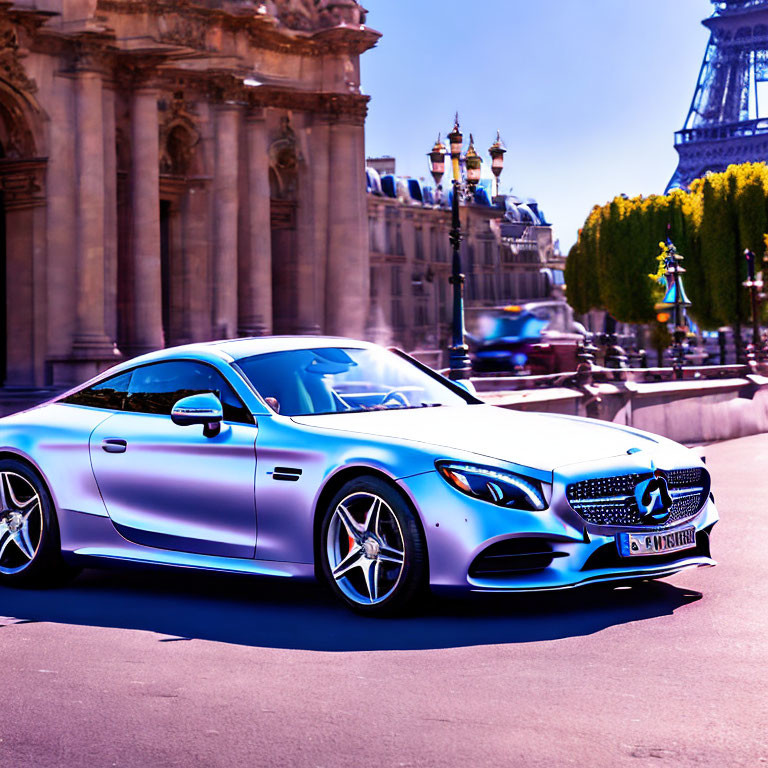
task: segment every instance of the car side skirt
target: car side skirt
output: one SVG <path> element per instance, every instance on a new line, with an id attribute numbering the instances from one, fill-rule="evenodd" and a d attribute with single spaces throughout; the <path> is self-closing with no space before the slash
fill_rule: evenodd
<path id="1" fill-rule="evenodd" d="M 122 537 L 108 518 L 80 513 L 72 510 L 59 510 L 62 551 L 64 558 L 84 567 L 113 563 L 140 564 L 151 566 L 166 566 L 259 576 L 271 576 L 311 581 L 315 577 L 313 563 L 283 562 L 198 554 L 157 548 L 133 543 Z"/>

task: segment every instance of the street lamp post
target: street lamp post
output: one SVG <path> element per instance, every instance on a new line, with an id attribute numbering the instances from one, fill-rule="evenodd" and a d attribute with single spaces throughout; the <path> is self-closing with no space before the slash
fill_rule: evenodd
<path id="1" fill-rule="evenodd" d="M 764 350 L 762 349 L 760 327 L 760 305 L 765 296 L 761 291 L 764 284 L 762 278 L 756 276 L 756 256 L 750 249 L 746 249 L 744 253 L 748 267 L 748 278 L 742 285 L 750 290 L 752 317 L 752 339 L 751 348 L 748 352 L 747 358 L 755 361 L 760 360 L 764 357 Z"/>
<path id="2" fill-rule="evenodd" d="M 462 178 L 461 167 L 463 140 L 457 113 L 452 131 L 447 136 L 449 142 L 452 171 L 452 224 L 449 236 L 452 249 L 452 270 L 450 281 L 453 289 L 452 340 L 449 349 L 449 359 L 450 379 L 457 380 L 469 378 L 471 371 L 471 362 L 468 355 L 468 347 L 465 340 L 464 295 L 465 276 L 462 271 L 460 246 L 462 238 L 460 215 L 460 203 L 462 199 L 470 200 L 481 177 L 482 159 L 475 149 L 471 133 L 469 146 L 464 156 L 465 178 Z M 446 148 L 439 135 L 437 141 L 428 154 L 431 172 L 438 188 L 441 188 L 441 181 L 445 171 L 445 162 Z M 499 139 L 498 147 L 501 152 L 495 157 L 492 153 L 493 163 L 493 171 L 497 181 L 503 165 L 503 150 Z"/>
<path id="3" fill-rule="evenodd" d="M 672 351 L 674 377 L 680 381 L 683 377 L 683 368 L 685 361 L 685 348 L 684 344 L 687 334 L 688 328 L 684 310 L 691 305 L 684 288 L 682 276 L 686 271 L 680 263 L 684 258 L 677 251 L 674 245 L 668 237 L 665 246 L 665 251 L 662 255 L 664 262 L 664 275 L 666 282 L 666 288 L 665 295 L 661 302 L 655 305 L 655 310 L 672 310 L 674 327 Z"/>

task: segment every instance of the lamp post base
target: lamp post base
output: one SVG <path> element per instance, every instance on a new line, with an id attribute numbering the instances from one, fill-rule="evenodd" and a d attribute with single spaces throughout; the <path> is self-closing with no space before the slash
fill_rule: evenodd
<path id="1" fill-rule="evenodd" d="M 468 348 L 465 344 L 460 346 L 451 346 L 449 349 L 449 378 L 452 380 L 461 380 L 471 378 L 472 368 L 471 361 L 468 355 Z"/>

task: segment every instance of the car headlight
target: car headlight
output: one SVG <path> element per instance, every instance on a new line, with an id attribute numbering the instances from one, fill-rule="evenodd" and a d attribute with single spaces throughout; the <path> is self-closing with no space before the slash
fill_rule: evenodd
<path id="1" fill-rule="evenodd" d="M 537 480 L 501 470 L 481 466 L 443 461 L 435 463 L 439 473 L 451 486 L 470 496 L 502 507 L 530 511 L 544 510 L 547 506 L 541 483 Z"/>

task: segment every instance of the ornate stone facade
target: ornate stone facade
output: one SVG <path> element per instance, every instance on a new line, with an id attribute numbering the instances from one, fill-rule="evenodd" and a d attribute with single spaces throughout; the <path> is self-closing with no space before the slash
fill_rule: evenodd
<path id="1" fill-rule="evenodd" d="M 362 336 L 368 316 L 369 275 L 363 141 L 368 99 L 359 92 L 359 56 L 376 43 L 379 34 L 365 27 L 365 11 L 353 0 L 22 0 L 0 3 L 0 305 L 0 374 L 5 387 L 63 386 L 92 374 L 119 358 L 168 345 L 220 337 L 271 333 L 325 333 Z"/>
<path id="2" fill-rule="evenodd" d="M 367 335 L 380 343 L 397 345 L 407 350 L 433 351 L 439 353 L 425 359 L 439 367 L 447 363 L 444 353 L 450 343 L 452 315 L 452 287 L 449 280 L 452 266 L 452 253 L 449 238 L 452 216 L 445 197 L 437 201 L 419 191 L 420 199 L 414 199 L 409 192 L 407 179 L 397 179 L 394 188 L 382 189 L 375 167 L 394 168 L 394 159 L 369 160 L 368 227 L 371 277 L 370 317 Z M 479 309 L 550 297 L 553 293 L 552 272 L 564 268 L 554 243 L 551 225 L 541 222 L 526 205 L 519 209 L 511 200 L 505 205 L 461 204 L 462 246 L 462 267 L 466 275 L 465 298 L 468 326 Z"/>

